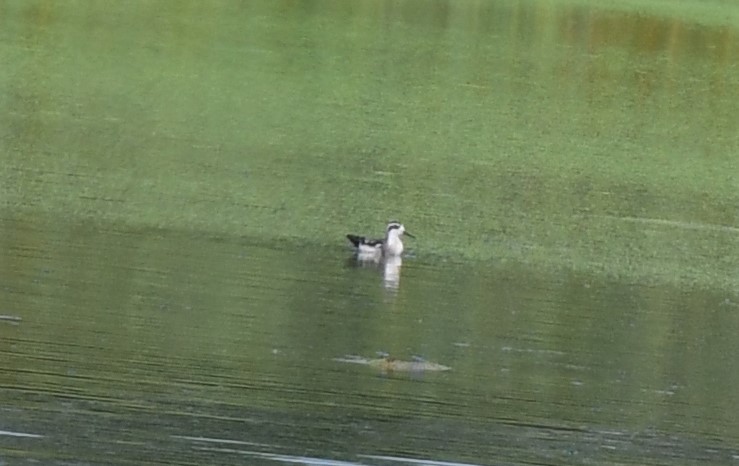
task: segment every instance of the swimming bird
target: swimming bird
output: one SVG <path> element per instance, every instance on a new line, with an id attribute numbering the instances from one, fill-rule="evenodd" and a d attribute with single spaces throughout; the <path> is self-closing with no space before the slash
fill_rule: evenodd
<path id="1" fill-rule="evenodd" d="M 402 239 L 404 235 L 415 238 L 413 235 L 406 231 L 404 225 L 396 221 L 392 221 L 387 225 L 385 239 L 369 239 L 365 237 L 351 234 L 346 235 L 349 240 L 354 246 L 358 255 L 364 258 L 386 256 L 396 257 L 401 255 L 404 249 Z"/>

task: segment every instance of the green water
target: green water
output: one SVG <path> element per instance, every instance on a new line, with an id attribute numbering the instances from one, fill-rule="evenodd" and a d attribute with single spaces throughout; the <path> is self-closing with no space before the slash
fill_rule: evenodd
<path id="1" fill-rule="evenodd" d="M 606 7 L 586 1 L 156 1 L 100 2 L 5 1 L 0 6 L 0 431 L 0 463 L 266 464 L 337 460 L 366 465 L 408 464 L 399 459 L 502 464 L 734 464 L 739 459 L 735 363 L 739 325 L 739 161 L 739 7 L 724 1 L 624 2 Z M 396 276 L 381 267 L 359 267 L 351 259 L 344 233 L 380 234 L 389 218 L 401 219 L 417 237 Z M 416 354 L 453 368 L 450 373 L 384 374 L 335 360 L 347 355 L 374 358 L 379 350 L 408 361 Z"/>
<path id="2" fill-rule="evenodd" d="M 661 16 L 602 10 L 569 2 L 350 2 L 220 2 L 213 4 L 181 2 L 94 2 L 90 5 L 7 2 L 2 31 L 3 87 L 0 148 L 6 160 L 0 169 L 5 210 L 62 213 L 82 218 L 150 226 L 333 244 L 348 228 L 377 232 L 389 218 L 399 218 L 421 234 L 420 252 L 476 260 L 511 260 L 556 269 L 562 266 L 619 277 L 735 287 L 739 279 L 737 268 L 739 109 L 736 22 L 706 26 L 663 11 Z M 684 2 L 717 18 L 735 18 L 736 6 Z"/>

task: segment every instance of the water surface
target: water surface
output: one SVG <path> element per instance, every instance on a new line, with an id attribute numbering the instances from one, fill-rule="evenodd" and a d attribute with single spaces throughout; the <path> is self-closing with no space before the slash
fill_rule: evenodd
<path id="1" fill-rule="evenodd" d="M 389 464 L 379 456 L 484 464 L 574 463 L 630 461 L 671 464 L 701 460 L 728 463 L 736 460 L 739 429 L 734 412 L 737 378 L 732 355 L 737 354 L 737 303 L 720 294 L 605 282 L 573 274 L 548 275 L 527 268 L 441 263 L 418 257 L 404 260 L 398 288 L 385 287 L 381 269 L 351 267 L 346 250 L 307 251 L 254 243 L 245 238 L 200 236 L 168 231 L 134 231 L 55 221 L 3 224 L 3 312 L 17 318 L 0 322 L 3 359 L 2 456 L 9 461 L 25 459 L 50 463 L 181 462 L 213 463 L 290 462 L 299 456 L 366 464 Z M 335 361 L 348 354 L 375 358 L 378 350 L 409 361 L 415 355 L 450 366 L 450 372 L 382 372 L 366 366 Z"/>
<path id="2" fill-rule="evenodd" d="M 0 463 L 78 464 L 459 464 L 735 464 L 739 459 L 739 428 L 736 412 L 739 257 L 737 7 L 724 1 L 628 2 L 606 8 L 582 1 L 306 1 L 195 2 L 179 1 L 81 2 L 7 1 L 0 11 L 0 309 Z M 377 266 L 353 262 L 344 233 L 379 234 L 389 218 L 400 218 L 417 236 L 401 265 Z M 390 371 L 341 361 L 386 353 L 403 362 L 424 360 L 450 367 L 451 371 Z"/>
<path id="3" fill-rule="evenodd" d="M 327 245 L 346 228 L 377 232 L 389 218 L 398 218 L 424 234 L 421 245 L 441 256 L 509 260 L 555 269 L 564 264 L 577 270 L 639 280 L 734 285 L 737 281 L 737 155 L 739 148 L 736 7 L 722 2 L 683 2 L 673 8 L 598 9 L 583 2 L 327 1 L 301 2 L 101 2 L 86 6 L 37 2 L 6 2 L 0 48 L 5 66 L 0 79 L 4 90 L 0 145 L 7 162 L 0 166 L 5 205 L 12 210 L 67 212 L 83 218 L 113 220 L 135 225 L 243 234 Z M 687 5 L 695 12 L 693 23 L 684 17 Z"/>

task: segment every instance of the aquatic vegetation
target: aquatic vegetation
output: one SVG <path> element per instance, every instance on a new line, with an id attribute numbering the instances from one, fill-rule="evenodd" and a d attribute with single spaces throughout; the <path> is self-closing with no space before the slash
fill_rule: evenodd
<path id="1" fill-rule="evenodd" d="M 401 373 L 412 373 L 431 372 L 448 371 L 453 368 L 433 362 L 420 358 L 413 358 L 410 360 L 405 360 L 397 359 L 388 355 L 376 358 L 366 358 L 354 355 L 348 355 L 340 358 L 336 358 L 332 359 L 337 362 L 367 365 L 384 373 L 400 372 Z"/>

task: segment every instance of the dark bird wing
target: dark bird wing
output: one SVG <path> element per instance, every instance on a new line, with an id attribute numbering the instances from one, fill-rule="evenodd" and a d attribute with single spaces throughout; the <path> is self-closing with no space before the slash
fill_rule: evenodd
<path id="1" fill-rule="evenodd" d="M 375 247 L 382 244 L 382 240 L 378 240 L 368 239 L 365 237 L 349 234 L 345 235 L 351 243 L 357 248 L 361 245 L 367 245 L 365 246 Z"/>
<path id="2" fill-rule="evenodd" d="M 349 241 L 355 246 L 353 247 L 357 247 L 364 242 L 365 238 L 360 236 L 349 234 L 345 235 Z"/>

